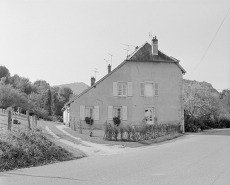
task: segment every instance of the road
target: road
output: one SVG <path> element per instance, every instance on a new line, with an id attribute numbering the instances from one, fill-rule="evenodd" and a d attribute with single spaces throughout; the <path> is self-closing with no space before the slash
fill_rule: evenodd
<path id="1" fill-rule="evenodd" d="M 92 184 L 109 185 L 118 184 L 133 185 L 137 184 L 176 185 L 230 185 L 230 129 L 224 129 L 222 130 L 214 130 L 206 132 L 203 134 L 189 134 L 171 141 L 159 144 L 141 148 L 117 154 L 93 156 L 71 161 L 58 163 L 44 166 L 17 170 L 0 173 L 0 185 L 47 185 L 80 184 L 87 185 Z"/>

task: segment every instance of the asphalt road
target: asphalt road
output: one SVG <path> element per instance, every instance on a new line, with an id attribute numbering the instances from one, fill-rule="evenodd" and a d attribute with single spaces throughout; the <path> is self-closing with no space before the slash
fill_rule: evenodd
<path id="1" fill-rule="evenodd" d="M 230 185 L 230 128 L 225 130 L 211 131 L 201 134 L 186 135 L 172 141 L 118 154 L 110 155 L 103 155 L 88 157 L 82 159 L 49 165 L 38 167 L 17 170 L 0 173 L 0 185 L 55 185 L 90 184 L 111 185 L 116 184 L 135 185 L 135 184 L 168 185 Z"/>

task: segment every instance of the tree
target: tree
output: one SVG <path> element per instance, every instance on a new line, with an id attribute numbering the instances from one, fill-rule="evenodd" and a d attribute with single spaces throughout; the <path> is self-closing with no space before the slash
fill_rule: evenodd
<path id="1" fill-rule="evenodd" d="M 213 116 L 217 117 L 219 113 L 219 102 L 218 97 L 215 96 L 211 91 L 201 88 L 199 85 L 195 84 L 189 84 L 189 85 L 183 88 L 183 93 L 184 109 L 186 118 L 190 118 L 197 119 L 204 117 L 209 117 Z"/>
<path id="2" fill-rule="evenodd" d="M 8 69 L 4 66 L 0 66 L 0 79 L 3 77 L 10 77 L 10 73 Z"/>
<path id="3" fill-rule="evenodd" d="M 227 89 L 223 90 L 220 94 L 220 98 L 223 103 L 223 109 L 227 110 L 226 111 L 226 113 L 230 114 L 230 90 Z"/>
<path id="4" fill-rule="evenodd" d="M 49 88 L 46 93 L 45 106 L 45 110 L 47 110 L 49 116 L 53 115 L 52 114 L 52 102 L 51 91 Z"/>
<path id="5" fill-rule="evenodd" d="M 68 87 L 63 87 L 59 89 L 59 93 L 58 91 L 60 101 L 64 102 L 64 103 L 68 102 L 73 93 L 72 89 L 71 89 Z"/>
<path id="6" fill-rule="evenodd" d="M 10 85 L 1 84 L 0 87 L 0 107 L 4 108 L 8 108 L 8 129 L 11 130 L 11 112 L 13 107 L 20 107 L 27 108 L 28 104 L 26 95 L 18 90 L 19 89 L 15 89 Z"/>

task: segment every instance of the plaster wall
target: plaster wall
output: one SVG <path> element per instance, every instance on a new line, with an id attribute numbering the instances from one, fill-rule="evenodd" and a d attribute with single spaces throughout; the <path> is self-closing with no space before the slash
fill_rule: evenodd
<path id="1" fill-rule="evenodd" d="M 111 74 L 97 85 L 73 102 L 70 106 L 70 126 L 73 127 L 74 122 L 77 123 L 80 119 L 80 105 L 89 106 L 99 106 L 99 121 L 94 121 L 95 126 L 100 127 L 105 123 L 108 118 L 108 106 L 127 106 L 127 114 L 128 118 L 127 121 L 122 121 L 122 124 L 139 125 L 144 117 L 144 111 L 145 107 L 154 107 L 156 117 L 158 123 L 178 123 L 181 121 L 182 111 L 182 73 L 179 67 L 175 63 L 155 62 L 128 62 Z M 118 81 L 132 82 L 133 88 L 133 97 L 113 97 L 113 82 L 120 82 Z M 146 81 L 154 81 L 159 83 L 159 96 L 149 97 L 144 97 L 140 96 L 140 83 Z"/>

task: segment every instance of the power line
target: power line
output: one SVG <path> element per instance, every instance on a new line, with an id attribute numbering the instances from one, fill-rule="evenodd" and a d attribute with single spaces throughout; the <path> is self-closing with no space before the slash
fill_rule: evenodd
<path id="1" fill-rule="evenodd" d="M 222 25 L 224 21 L 227 16 L 228 12 L 229 12 L 230 8 L 229 8 L 226 14 L 219 27 L 212 40 L 204 54 L 201 59 L 195 67 L 194 69 L 188 77 L 190 77 L 196 69 L 203 59 L 208 50 L 212 44 L 214 40 Z"/>

